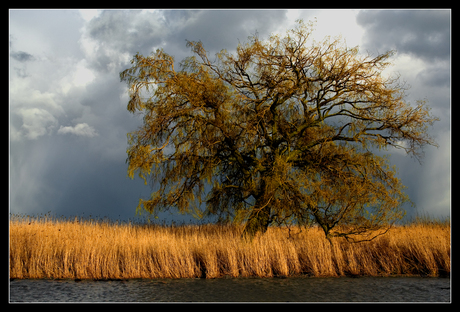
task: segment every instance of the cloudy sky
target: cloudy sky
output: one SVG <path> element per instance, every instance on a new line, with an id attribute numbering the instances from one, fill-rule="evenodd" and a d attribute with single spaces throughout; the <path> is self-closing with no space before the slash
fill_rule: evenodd
<path id="1" fill-rule="evenodd" d="M 212 56 L 223 48 L 233 52 L 237 44 L 256 32 L 263 38 L 274 32 L 283 33 L 292 26 L 297 18 L 318 19 L 314 37 L 319 40 L 328 35 L 341 35 L 349 46 L 360 45 L 360 53 L 375 55 L 395 48 L 397 52 L 391 71 L 398 72 L 411 87 L 407 99 L 414 104 L 417 99 L 426 99 L 432 108 L 432 113 L 441 119 L 429 131 L 440 147 L 427 146 L 422 166 L 415 160 L 398 152 L 392 152 L 391 162 L 399 169 L 399 176 L 408 188 L 406 192 L 416 204 L 416 211 L 436 216 L 449 216 L 451 201 L 451 118 L 450 62 L 451 54 L 451 11 L 445 10 L 157 10 L 9 10 L 9 76 L 10 212 L 30 214 L 50 213 L 64 216 L 89 215 L 122 219 L 133 218 L 139 197 L 148 197 L 150 190 L 141 179 L 128 179 L 126 159 L 127 133 L 141 126 L 141 117 L 130 114 L 126 109 L 128 98 L 125 84 L 119 81 L 119 72 L 129 67 L 129 61 L 136 52 L 146 55 L 161 47 L 178 61 L 191 54 L 184 40 L 201 40 Z"/>

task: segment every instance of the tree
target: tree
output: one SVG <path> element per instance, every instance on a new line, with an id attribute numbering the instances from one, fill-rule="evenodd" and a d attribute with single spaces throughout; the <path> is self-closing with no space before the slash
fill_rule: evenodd
<path id="1" fill-rule="evenodd" d="M 409 199 L 403 192 L 404 187 L 389 164 L 388 158 L 376 155 L 373 151 L 390 147 L 401 149 L 420 160 L 423 155 L 422 146 L 436 144 L 426 131 L 436 119 L 422 100 L 413 106 L 405 101 L 405 89 L 397 77 L 386 77 L 382 71 L 388 67 L 392 51 L 374 57 L 359 55 L 357 47 L 348 48 L 338 39 L 309 44 L 312 25 L 297 21 L 297 25 L 283 37 L 274 34 L 264 41 L 255 36 L 249 38 L 248 43 L 238 45 L 235 55 L 223 50 L 211 62 L 201 42 L 186 42 L 195 55 L 180 62 L 180 70 L 175 70 L 174 58 L 160 49 L 147 58 L 137 53 L 132 61 L 132 67 L 120 73 L 121 79 L 129 85 L 128 111 L 143 114 L 143 127 L 129 134 L 128 171 L 130 178 L 137 172 L 146 182 L 149 178 L 155 191 L 148 200 L 140 199 L 138 208 L 154 213 L 176 207 L 180 213 L 190 212 L 199 215 L 217 215 L 221 221 L 245 222 L 244 233 L 253 236 L 258 232 L 265 232 L 269 224 L 294 221 L 301 225 L 314 221 L 323 229 L 327 238 L 341 236 L 350 239 L 370 239 L 384 232 L 405 214 L 400 205 Z"/>

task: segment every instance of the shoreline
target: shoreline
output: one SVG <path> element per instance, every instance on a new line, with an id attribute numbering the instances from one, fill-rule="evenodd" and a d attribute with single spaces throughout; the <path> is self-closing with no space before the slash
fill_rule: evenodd
<path id="1" fill-rule="evenodd" d="M 259 277 L 274 278 L 307 277 L 394 277 L 402 276 L 415 277 L 450 277 L 450 223 L 416 223 L 393 227 L 388 233 L 369 242 L 350 243 L 343 239 L 335 239 L 332 248 L 319 228 L 291 228 L 291 234 L 286 228 L 272 227 L 262 236 L 258 236 L 251 242 L 240 239 L 242 227 L 230 225 L 193 225 L 169 226 L 126 224 L 115 224 L 107 222 L 40 220 L 10 220 L 10 280 L 27 279 L 120 281 L 129 279 L 196 278 L 244 278 Z"/>
<path id="2" fill-rule="evenodd" d="M 168 278 L 132 278 L 114 279 L 110 278 L 106 279 L 100 279 L 86 278 L 82 279 L 66 278 L 9 278 L 10 282 L 17 280 L 26 280 L 61 281 L 88 282 L 126 282 L 132 280 L 162 280 L 185 279 L 206 279 L 210 280 L 215 279 L 278 279 L 301 278 L 321 279 L 324 278 L 357 278 L 355 279 L 364 278 L 435 278 L 442 278 L 442 279 L 446 278 L 451 279 L 450 273 L 445 275 L 443 274 L 435 276 L 412 274 L 403 274 L 381 275 L 377 275 L 373 276 L 367 275 L 351 276 L 353 275 L 335 276 L 314 276 L 307 274 L 284 276 L 261 277 L 257 276 L 240 276 L 234 277 L 227 275 L 212 278 L 194 277 Z"/>

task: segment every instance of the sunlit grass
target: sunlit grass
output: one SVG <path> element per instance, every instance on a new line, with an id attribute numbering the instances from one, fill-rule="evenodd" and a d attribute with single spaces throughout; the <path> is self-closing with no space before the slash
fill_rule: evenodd
<path id="1" fill-rule="evenodd" d="M 199 277 L 214 278 L 226 276 L 234 277 L 257 276 L 261 277 L 306 275 L 317 276 L 341 276 L 354 275 L 385 276 L 399 274 L 436 276 L 450 274 L 450 222 L 432 222 L 433 220 L 420 220 L 394 227 L 386 234 L 372 241 L 352 244 L 342 239 L 335 239 L 331 246 L 319 228 L 291 229 L 291 236 L 286 228 L 270 227 L 266 233 L 249 241 L 241 239 L 242 228 L 237 226 L 199 225 L 166 226 L 84 220 L 76 218 L 70 220 L 46 218 L 36 218 L 12 216 L 10 220 L 10 278 L 97 279 L 158 278 L 190 278 Z"/>

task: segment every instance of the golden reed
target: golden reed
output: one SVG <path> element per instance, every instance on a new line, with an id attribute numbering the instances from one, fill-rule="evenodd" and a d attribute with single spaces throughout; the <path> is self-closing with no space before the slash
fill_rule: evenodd
<path id="1" fill-rule="evenodd" d="M 197 277 L 216 278 L 225 276 L 236 277 L 256 276 L 261 277 L 306 275 L 315 276 L 383 276 L 399 274 L 437 276 L 450 274 L 450 223 L 416 223 L 392 228 L 388 233 L 369 242 L 349 243 L 343 239 L 335 239 L 332 247 L 320 229 L 315 227 L 303 230 L 294 235 L 288 235 L 288 228 L 270 227 L 266 233 L 249 241 L 241 239 L 241 227 L 213 225 L 166 226 L 110 223 L 101 221 L 96 222 L 77 220 L 73 221 L 21 218 L 11 218 L 10 223 L 10 278 L 93 279 L 166 278 L 192 278 Z"/>

